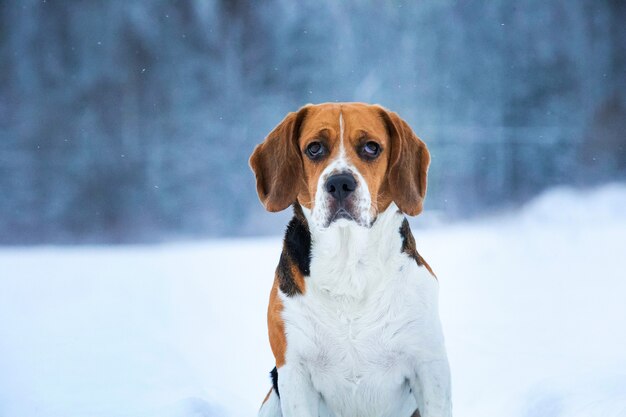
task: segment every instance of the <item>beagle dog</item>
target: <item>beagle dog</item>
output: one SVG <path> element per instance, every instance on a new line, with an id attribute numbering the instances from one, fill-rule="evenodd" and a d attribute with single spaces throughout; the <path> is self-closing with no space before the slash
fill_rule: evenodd
<path id="1" fill-rule="evenodd" d="M 288 225 L 269 300 L 268 317 L 269 339 L 276 365 L 271 374 L 273 385 L 260 409 L 259 417 L 448 417 L 452 415 L 449 369 L 438 312 L 438 280 L 418 251 L 405 215 L 415 216 L 421 212 L 426 192 L 430 155 L 425 145 L 398 115 L 380 106 L 360 103 L 326 103 L 306 106 L 289 114 L 254 151 L 250 159 L 260 200 L 268 211 L 277 212 L 292 206 L 295 214 Z"/>

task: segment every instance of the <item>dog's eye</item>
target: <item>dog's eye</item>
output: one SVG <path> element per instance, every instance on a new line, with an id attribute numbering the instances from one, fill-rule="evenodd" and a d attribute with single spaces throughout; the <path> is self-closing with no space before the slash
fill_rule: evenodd
<path id="1" fill-rule="evenodd" d="M 368 141 L 363 147 L 361 152 L 364 157 L 370 159 L 376 158 L 380 153 L 381 152 L 381 148 L 379 144 L 375 142 L 371 141 Z"/>
<path id="2" fill-rule="evenodd" d="M 321 158 L 324 154 L 325 153 L 325 149 L 323 145 L 319 142 L 312 142 L 307 146 L 306 151 L 307 156 L 311 159 L 314 160 Z"/>

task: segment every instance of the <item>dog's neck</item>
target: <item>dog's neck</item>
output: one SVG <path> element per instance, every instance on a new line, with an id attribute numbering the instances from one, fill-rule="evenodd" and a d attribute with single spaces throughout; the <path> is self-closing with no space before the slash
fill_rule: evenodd
<path id="1" fill-rule="evenodd" d="M 386 283 L 400 267 L 402 260 L 406 258 L 401 256 L 403 243 L 400 228 L 405 218 L 395 204 L 391 204 L 374 222 L 370 228 L 357 225 L 354 221 L 341 220 L 325 229 L 317 228 L 311 221 L 311 213 L 304 207 L 302 211 L 309 226 L 311 237 L 311 261 L 310 276 L 307 280 L 307 291 L 318 291 L 332 297 L 344 300 L 361 301 L 378 288 Z"/>

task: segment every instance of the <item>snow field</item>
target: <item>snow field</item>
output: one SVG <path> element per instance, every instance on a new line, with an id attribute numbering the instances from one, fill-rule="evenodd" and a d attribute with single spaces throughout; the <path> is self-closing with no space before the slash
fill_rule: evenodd
<path id="1" fill-rule="evenodd" d="M 0 417 L 232 416 L 253 416 L 269 388 L 268 372 L 273 366 L 266 334 L 265 313 L 268 296 L 281 246 L 280 238 L 260 238 L 151 246 L 6 248 L 0 250 Z M 556 189 L 541 196 L 516 213 L 462 224 L 414 230 L 418 248 L 437 273 L 441 286 L 440 307 L 452 370 L 455 415 L 463 417 L 626 417 L 626 275 L 623 264 L 626 253 L 626 186 L 617 184 L 587 191 Z"/>

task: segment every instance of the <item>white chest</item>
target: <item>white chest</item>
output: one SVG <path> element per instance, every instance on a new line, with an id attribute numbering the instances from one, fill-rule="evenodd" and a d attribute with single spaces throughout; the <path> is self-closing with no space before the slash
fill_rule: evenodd
<path id="1" fill-rule="evenodd" d="M 409 417 L 417 407 L 414 392 L 416 369 L 421 364 L 443 356 L 443 340 L 437 310 L 438 284 L 428 271 L 403 251 L 400 228 L 404 217 L 391 208 L 381 215 L 370 230 L 353 226 L 332 228 L 324 232 L 311 230 L 310 274 L 306 279 L 306 290 L 296 296 L 287 296 L 281 293 L 282 309 L 286 346 L 284 379 L 279 369 L 279 383 L 288 390 L 291 401 L 287 408 L 295 410 L 301 400 L 308 404 L 317 401 L 309 395 L 318 396 L 321 417 Z M 306 384 L 308 394 L 298 388 Z"/>
<path id="2" fill-rule="evenodd" d="M 307 293 L 300 297 L 284 300 L 284 316 L 287 339 L 287 361 L 298 361 L 309 375 L 314 387 L 321 395 L 322 401 L 330 416 L 409 416 L 416 407 L 407 382 L 411 370 L 419 359 L 429 355 L 430 336 L 437 336 L 436 299 L 437 285 L 435 280 L 407 257 L 399 256 L 383 271 L 370 265 L 352 272 L 360 276 L 341 278 L 355 280 L 354 287 L 362 289 L 362 298 L 336 297 L 328 293 L 329 280 L 315 277 L 313 267 Z"/>

